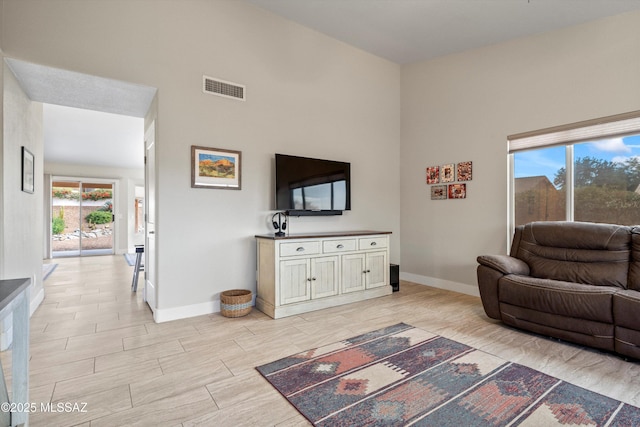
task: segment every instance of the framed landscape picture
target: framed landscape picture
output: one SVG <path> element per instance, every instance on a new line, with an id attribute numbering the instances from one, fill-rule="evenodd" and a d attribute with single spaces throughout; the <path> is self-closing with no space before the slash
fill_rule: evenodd
<path id="1" fill-rule="evenodd" d="M 447 198 L 447 185 L 435 185 L 431 187 L 431 200 L 446 200 Z"/>
<path id="2" fill-rule="evenodd" d="M 435 166 L 431 167 L 427 167 L 426 170 L 426 183 L 429 184 L 435 184 L 439 183 L 439 166 Z"/>
<path id="3" fill-rule="evenodd" d="M 197 146 L 191 146 L 191 188 L 212 188 L 241 190 L 241 152 L 239 151 Z"/>
<path id="4" fill-rule="evenodd" d="M 457 171 L 458 181 L 470 181 L 472 178 L 472 164 L 471 160 L 466 162 L 461 162 L 457 164 Z"/>
<path id="5" fill-rule="evenodd" d="M 450 182 L 454 182 L 455 180 L 455 165 L 453 164 L 447 164 L 442 166 L 441 173 L 441 182 L 445 183 Z"/>
<path id="6" fill-rule="evenodd" d="M 448 187 L 449 192 L 448 193 L 448 198 L 451 199 L 461 199 L 466 198 L 466 184 L 450 184 Z"/>

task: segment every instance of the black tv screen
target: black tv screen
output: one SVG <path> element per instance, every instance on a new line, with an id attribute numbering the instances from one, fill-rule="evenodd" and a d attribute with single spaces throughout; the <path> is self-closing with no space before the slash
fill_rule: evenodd
<path id="1" fill-rule="evenodd" d="M 345 210 L 351 210 L 350 195 L 350 163 L 345 162 L 276 154 L 275 159 L 276 179 L 276 209 L 289 211 L 289 215 L 340 214 Z"/>

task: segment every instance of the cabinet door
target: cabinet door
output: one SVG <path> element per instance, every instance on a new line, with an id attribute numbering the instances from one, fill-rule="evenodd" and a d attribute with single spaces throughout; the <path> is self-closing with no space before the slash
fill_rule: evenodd
<path id="1" fill-rule="evenodd" d="M 365 254 L 351 254 L 342 256 L 341 277 L 341 283 L 342 285 L 341 292 L 346 293 L 365 290 Z"/>
<path id="2" fill-rule="evenodd" d="M 388 276 L 389 266 L 387 260 L 387 251 L 383 252 L 374 252 L 366 254 L 366 288 L 369 289 L 388 285 Z"/>
<path id="3" fill-rule="evenodd" d="M 280 301 L 281 305 L 310 300 L 310 263 L 309 259 L 300 259 L 296 260 L 280 261 Z"/>
<path id="4" fill-rule="evenodd" d="M 311 258 L 311 298 L 314 299 L 336 295 L 338 292 L 338 256 L 331 256 L 329 257 Z"/>

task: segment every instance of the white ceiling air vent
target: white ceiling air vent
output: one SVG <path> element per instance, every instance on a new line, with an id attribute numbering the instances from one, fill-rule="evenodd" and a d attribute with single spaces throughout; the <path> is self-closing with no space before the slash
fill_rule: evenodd
<path id="1" fill-rule="evenodd" d="M 246 99 L 246 86 L 225 81 L 219 79 L 206 76 L 203 76 L 203 91 L 206 93 L 233 99 L 245 101 Z"/>

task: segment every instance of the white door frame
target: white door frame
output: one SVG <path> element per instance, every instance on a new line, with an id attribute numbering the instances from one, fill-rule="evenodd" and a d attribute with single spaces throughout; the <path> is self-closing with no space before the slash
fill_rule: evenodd
<path id="1" fill-rule="evenodd" d="M 155 321 L 156 315 L 158 287 L 157 274 L 157 250 L 156 219 L 157 214 L 156 199 L 157 195 L 156 184 L 156 169 L 157 165 L 156 160 L 155 119 L 145 132 L 144 144 L 145 152 L 145 263 L 145 274 L 144 299 L 152 310 Z"/>

